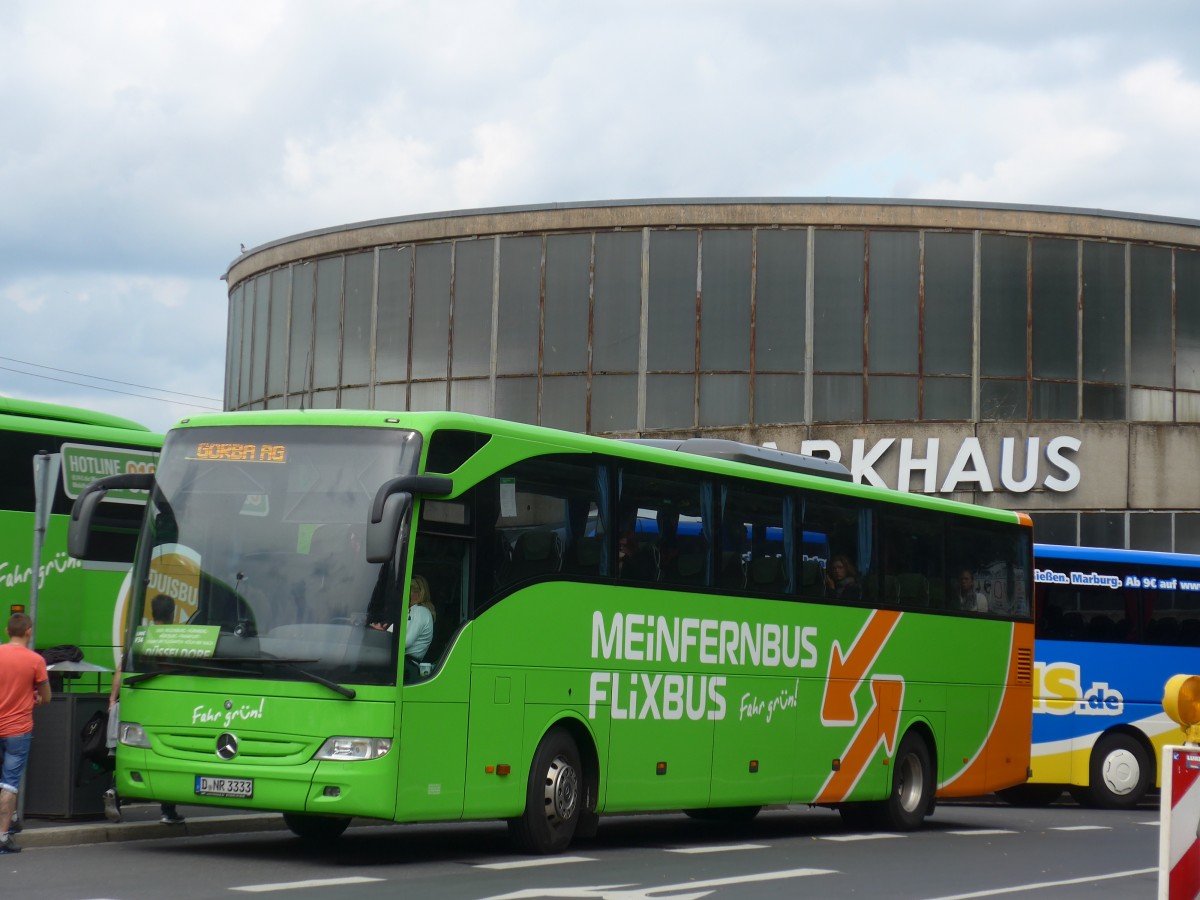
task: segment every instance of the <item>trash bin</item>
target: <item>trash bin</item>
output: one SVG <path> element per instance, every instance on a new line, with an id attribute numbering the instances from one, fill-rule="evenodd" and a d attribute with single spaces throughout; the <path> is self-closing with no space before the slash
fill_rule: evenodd
<path id="1" fill-rule="evenodd" d="M 33 738 L 26 770 L 22 803 L 24 816 L 55 818 L 79 818 L 103 815 L 103 793 L 111 784 L 111 774 L 82 758 L 80 751 L 80 733 L 84 725 L 97 710 L 107 710 L 108 696 L 104 694 L 60 694 L 52 697 L 51 704 L 35 708 Z"/>

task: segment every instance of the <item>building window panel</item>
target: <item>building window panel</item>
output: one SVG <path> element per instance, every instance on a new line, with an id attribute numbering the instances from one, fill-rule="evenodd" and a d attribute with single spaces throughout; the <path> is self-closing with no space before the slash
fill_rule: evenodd
<path id="1" fill-rule="evenodd" d="M 1171 342 L 1172 324 L 1171 301 L 1171 253 L 1167 248 L 1136 246 L 1131 249 L 1131 300 L 1130 304 L 1131 370 L 1131 383 L 1154 387 L 1172 387 L 1172 357 Z"/>
<path id="2" fill-rule="evenodd" d="M 973 238 L 970 234 L 926 233 L 925 238 L 924 283 L 924 324 L 923 369 L 926 374 L 971 375 L 972 369 L 973 299 Z M 965 416 L 954 415 L 950 418 L 970 417 L 969 401 Z"/>
<path id="3" fill-rule="evenodd" d="M 266 378 L 271 275 L 265 274 L 255 279 L 255 300 L 253 314 L 253 336 L 251 362 L 251 400 L 260 400 L 266 395 Z"/>
<path id="4" fill-rule="evenodd" d="M 226 364 L 225 409 L 235 409 L 241 404 L 240 385 L 244 369 L 241 350 L 243 321 L 246 289 L 253 282 L 242 282 L 230 293 L 227 357 Z"/>
<path id="5" fill-rule="evenodd" d="M 1036 540 L 1041 543 L 1046 543 L 1073 546 L 1078 545 L 1078 514 L 1073 512 L 1056 513 L 1048 512 L 1034 512 L 1030 514 L 1033 521 Z"/>
<path id="6" fill-rule="evenodd" d="M 1176 387 L 1183 389 L 1200 389 L 1200 252 L 1175 250 L 1176 314 Z"/>
<path id="7" fill-rule="evenodd" d="M 641 309 L 641 234 L 635 233 L 596 234 L 595 241 L 593 351 L 593 371 L 634 372 L 638 367 Z"/>
<path id="8" fill-rule="evenodd" d="M 318 260 L 317 267 L 314 323 L 315 331 L 314 342 L 313 387 L 317 389 L 326 389 L 337 386 L 340 370 L 339 359 L 341 343 L 340 336 L 343 277 L 343 257 Z"/>
<path id="9" fill-rule="evenodd" d="M 754 424 L 801 423 L 804 419 L 804 375 L 772 374 L 758 373 L 755 377 L 754 404 Z"/>
<path id="10" fill-rule="evenodd" d="M 971 379 L 967 378 L 939 377 L 934 378 L 927 377 L 923 380 L 922 419 L 928 421 L 965 421 L 971 419 L 972 411 Z"/>
<path id="11" fill-rule="evenodd" d="M 406 247 L 380 250 L 376 335 L 376 381 L 389 382 L 408 379 L 408 353 L 411 299 L 411 276 L 412 248 Z"/>
<path id="12" fill-rule="evenodd" d="M 1034 239 L 1032 250 L 1032 313 L 1033 377 L 1047 379 L 1076 379 L 1078 360 L 1078 276 L 1078 242 L 1057 239 Z"/>
<path id="13" fill-rule="evenodd" d="M 646 378 L 646 418 L 647 428 L 689 428 L 694 426 L 694 377 L 689 375 L 651 375 Z"/>
<path id="14" fill-rule="evenodd" d="M 635 431 L 637 426 L 638 378 L 631 375 L 603 375 L 593 376 L 591 391 L 591 433 L 622 433 Z"/>
<path id="15" fill-rule="evenodd" d="M 271 292 L 267 380 L 267 395 L 272 396 L 282 395 L 285 389 L 288 330 L 288 308 L 291 273 L 287 268 L 272 273 Z"/>
<path id="16" fill-rule="evenodd" d="M 1200 393 L 1179 392 L 1175 395 L 1176 411 L 1176 421 L 1181 422 L 1193 423 L 1200 422 Z"/>
<path id="17" fill-rule="evenodd" d="M 494 241 L 490 240 L 458 241 L 455 246 L 454 280 L 452 373 L 454 377 L 481 376 L 489 375 L 491 370 L 491 341 L 493 297 Z"/>
<path id="18" fill-rule="evenodd" d="M 495 417 L 528 424 L 537 424 L 537 378 L 504 378 L 496 380 L 495 395 Z"/>
<path id="19" fill-rule="evenodd" d="M 546 289 L 544 319 L 543 372 L 550 373 L 585 372 L 587 367 L 587 346 L 589 303 L 589 270 L 591 254 L 591 237 L 586 234 L 552 235 L 547 238 L 546 261 Z"/>
<path id="20" fill-rule="evenodd" d="M 586 431 L 586 379 L 582 376 L 556 376 L 544 378 L 542 383 L 541 422 L 544 426 L 582 433 Z"/>
<path id="21" fill-rule="evenodd" d="M 1085 421 L 1117 421 L 1125 419 L 1125 388 L 1117 385 L 1105 385 L 1083 384 L 1082 399 L 1083 403 L 1082 416 Z"/>
<path id="22" fill-rule="evenodd" d="M 818 231 L 814 235 L 814 370 L 818 372 L 861 372 L 863 351 L 863 288 L 864 236 L 862 231 Z M 854 420 L 861 420 L 861 398 L 858 415 Z"/>
<path id="23" fill-rule="evenodd" d="M 1174 396 L 1171 391 L 1161 390 L 1153 390 L 1146 388 L 1131 388 L 1129 394 L 1129 416 L 1132 421 L 1172 422 L 1174 418 Z"/>
<path id="24" fill-rule="evenodd" d="M 842 422 L 859 422 L 863 420 L 863 398 L 862 394 L 863 382 L 861 376 L 841 375 L 816 375 L 813 380 L 813 421 L 819 423 Z"/>
<path id="25" fill-rule="evenodd" d="M 387 384 L 375 384 L 373 408 L 378 410 L 402 412 L 407 410 L 407 383 L 389 383 Z"/>
<path id="26" fill-rule="evenodd" d="M 1129 515 L 1129 549 L 1172 552 L 1172 515 L 1168 513 L 1141 513 Z"/>
<path id="27" fill-rule="evenodd" d="M 806 258 L 806 232 L 765 230 L 758 233 L 756 263 L 755 370 L 759 372 L 799 372 L 804 370 Z M 787 421 L 801 421 L 802 412 Z M 764 421 L 756 416 L 756 421 Z"/>
<path id="28" fill-rule="evenodd" d="M 980 347 L 980 372 L 986 376 L 1022 377 L 1027 375 L 1027 332 L 1028 290 L 1027 286 L 1028 238 L 1003 235 L 983 235 L 981 251 Z M 1023 407 L 1019 417 L 1024 418 Z"/>
<path id="29" fill-rule="evenodd" d="M 447 242 L 420 246 L 416 250 L 414 281 L 415 291 L 412 322 L 411 378 L 446 378 L 448 358 L 451 248 Z M 414 394 L 412 402 L 417 402 Z"/>
<path id="30" fill-rule="evenodd" d="M 480 415 L 490 415 L 491 385 L 490 379 L 469 379 L 457 380 L 451 381 L 451 410 Z"/>
<path id="31" fill-rule="evenodd" d="M 370 379 L 371 310 L 374 276 L 374 252 L 352 254 L 346 257 L 345 301 L 342 351 L 343 357 L 341 381 L 344 385 L 367 384 Z M 343 400 L 343 405 L 350 405 Z"/>
<path id="32" fill-rule="evenodd" d="M 697 258 L 696 235 L 694 231 L 655 231 L 650 234 L 648 333 L 648 368 L 653 371 L 693 371 L 696 363 L 696 316 Z"/>
<path id="33" fill-rule="evenodd" d="M 542 238 L 534 236 L 505 238 L 501 240 L 500 253 L 498 331 L 504 338 L 496 343 L 496 372 L 503 374 L 529 374 L 538 372 L 539 335 L 541 314 L 540 310 Z"/>
<path id="34" fill-rule="evenodd" d="M 917 419 L 918 403 L 918 380 L 914 377 L 888 376 L 874 375 L 868 379 L 868 421 L 912 421 Z"/>
<path id="35" fill-rule="evenodd" d="M 410 385 L 410 402 L 409 409 L 415 411 L 430 411 L 443 410 L 447 408 L 447 383 L 443 381 L 433 381 L 431 382 L 415 382 Z"/>
<path id="36" fill-rule="evenodd" d="M 699 426 L 738 426 L 749 422 L 749 375 L 725 375 L 701 375 L 700 380 L 699 413 Z"/>
<path id="37" fill-rule="evenodd" d="M 1082 350 L 1083 376 L 1085 381 L 1116 382 L 1125 383 L 1125 326 L 1124 245 L 1094 242 L 1083 242 L 1083 345 Z"/>
<path id="38" fill-rule="evenodd" d="M 980 419 L 984 421 L 1022 421 L 1027 419 L 1027 382 L 1020 381 L 983 380 L 980 385 Z"/>
<path id="39" fill-rule="evenodd" d="M 1078 397 L 1078 389 L 1076 383 L 1050 382 L 1034 381 L 1031 386 L 1032 411 L 1031 418 L 1036 421 L 1073 421 L 1077 419 Z"/>
<path id="40" fill-rule="evenodd" d="M 744 230 L 731 231 L 706 231 L 703 236 L 700 341 L 700 368 L 706 371 L 748 371 L 750 351 L 751 234 Z M 702 421 L 704 400 L 702 387 Z"/>
<path id="41" fill-rule="evenodd" d="M 871 232 L 869 239 L 869 333 L 868 366 L 870 372 L 884 372 L 894 374 L 917 374 L 919 349 L 919 236 L 913 232 Z M 915 385 L 912 394 L 912 417 L 916 418 Z"/>
<path id="42" fill-rule="evenodd" d="M 1176 513 L 1174 526 L 1175 534 L 1174 552 L 1200 554 L 1200 513 Z"/>
<path id="43" fill-rule="evenodd" d="M 1125 548 L 1125 517 L 1123 512 L 1112 512 L 1090 513 L 1080 513 L 1080 546 L 1086 546 L 1116 548 Z"/>

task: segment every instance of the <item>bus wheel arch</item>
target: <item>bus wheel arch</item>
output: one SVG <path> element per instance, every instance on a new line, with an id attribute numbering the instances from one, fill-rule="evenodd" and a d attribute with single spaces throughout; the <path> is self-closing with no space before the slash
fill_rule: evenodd
<path id="1" fill-rule="evenodd" d="M 337 839 L 346 829 L 351 821 L 349 817 L 293 813 L 284 813 L 283 818 L 289 830 L 303 841 L 320 842 L 327 842 Z"/>
<path id="2" fill-rule="evenodd" d="M 589 738 L 566 719 L 548 729 L 539 742 L 533 756 L 528 775 L 524 811 L 508 821 L 511 838 L 518 849 L 524 852 L 539 854 L 562 853 L 581 828 L 585 832 L 590 824 L 583 812 L 590 805 L 594 809 L 594 788 L 589 786 L 588 766 L 584 761 L 584 752 L 595 753 Z M 581 750 L 580 739 L 589 750 Z"/>
<path id="3" fill-rule="evenodd" d="M 1157 780 L 1157 756 L 1147 739 L 1139 732 L 1126 729 L 1114 729 L 1100 735 L 1093 747 L 1088 761 L 1088 787 L 1073 787 L 1071 792 L 1078 802 L 1099 808 L 1126 809 L 1134 807 L 1143 800 Z"/>

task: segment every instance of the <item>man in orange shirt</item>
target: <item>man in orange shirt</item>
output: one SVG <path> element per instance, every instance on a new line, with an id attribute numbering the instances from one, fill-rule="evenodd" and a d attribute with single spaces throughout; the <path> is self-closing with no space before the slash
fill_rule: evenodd
<path id="1" fill-rule="evenodd" d="M 50 702 L 51 694 L 44 657 L 28 648 L 32 635 L 32 619 L 23 613 L 13 613 L 7 624 L 8 643 L 0 646 L 0 854 L 20 852 L 10 832 L 18 792 L 32 739 L 34 706 Z"/>

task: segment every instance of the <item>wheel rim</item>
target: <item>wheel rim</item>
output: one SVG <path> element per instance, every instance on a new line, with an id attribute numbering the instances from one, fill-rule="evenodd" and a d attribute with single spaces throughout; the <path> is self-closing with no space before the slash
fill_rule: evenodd
<path id="1" fill-rule="evenodd" d="M 895 776 L 899 779 L 898 799 L 901 806 L 906 812 L 912 812 L 920 806 L 924 789 L 922 767 L 916 754 L 908 754 L 902 761 Z"/>
<path id="2" fill-rule="evenodd" d="M 557 825 L 572 818 L 575 813 L 578 802 L 579 777 L 577 771 L 564 756 L 558 755 L 551 763 L 545 777 L 545 807 L 547 819 L 551 825 Z"/>
<path id="3" fill-rule="evenodd" d="M 1119 796 L 1124 796 L 1135 790 L 1141 779 L 1141 768 L 1139 759 L 1135 754 L 1125 749 L 1116 749 L 1105 757 L 1102 769 L 1102 776 L 1105 784 L 1112 793 Z"/>

